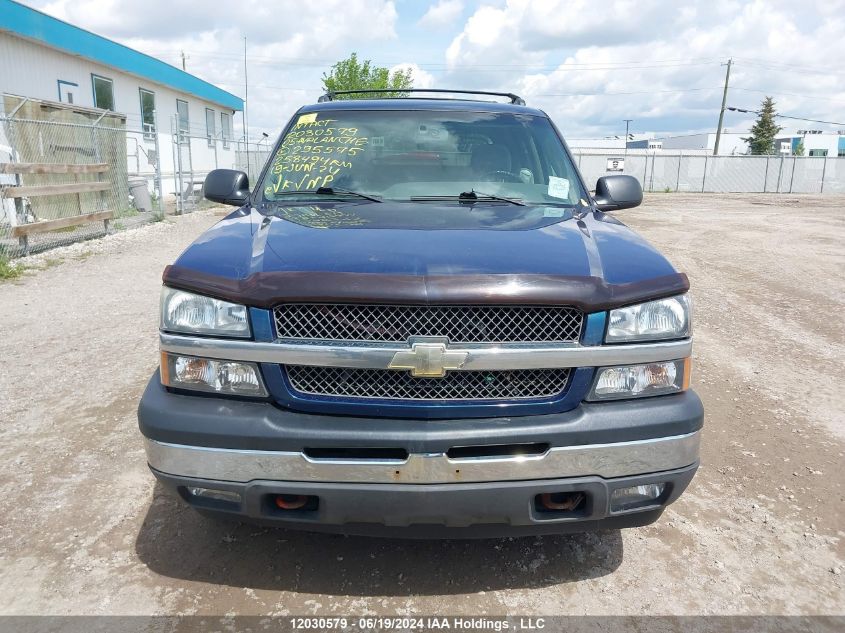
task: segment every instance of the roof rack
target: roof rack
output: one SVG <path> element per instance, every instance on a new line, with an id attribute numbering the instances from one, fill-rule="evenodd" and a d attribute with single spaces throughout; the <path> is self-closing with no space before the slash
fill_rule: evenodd
<path id="1" fill-rule="evenodd" d="M 391 94 L 402 93 L 442 93 L 455 94 L 482 95 L 506 97 L 510 99 L 510 103 L 516 105 L 525 105 L 524 99 L 519 96 L 511 93 L 483 91 L 439 89 L 410 89 L 380 89 L 368 90 L 364 89 L 331 91 L 327 92 L 318 99 L 319 103 L 334 101 L 334 96 L 346 94 L 362 94 L 385 93 Z"/>

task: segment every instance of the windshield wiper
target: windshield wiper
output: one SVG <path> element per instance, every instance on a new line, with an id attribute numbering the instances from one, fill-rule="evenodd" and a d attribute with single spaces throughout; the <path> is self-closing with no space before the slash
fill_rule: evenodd
<path id="1" fill-rule="evenodd" d="M 518 199 L 494 195 L 473 190 L 469 192 L 463 192 L 457 196 L 451 195 L 421 196 L 411 197 L 410 201 L 425 201 L 452 200 L 456 199 L 460 202 L 465 202 L 469 203 L 487 200 L 491 200 L 504 202 L 519 206 L 525 206 L 525 203 Z"/>
<path id="2" fill-rule="evenodd" d="M 371 201 L 380 203 L 384 201 L 379 198 L 366 194 L 350 190 L 333 187 L 320 187 L 315 190 L 293 190 L 278 192 L 274 194 L 275 196 L 286 195 L 350 195 Z"/>

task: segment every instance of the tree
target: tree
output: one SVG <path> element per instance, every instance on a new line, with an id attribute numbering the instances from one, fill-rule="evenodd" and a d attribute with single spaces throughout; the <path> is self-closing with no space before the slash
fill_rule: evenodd
<path id="1" fill-rule="evenodd" d="M 326 91 L 331 92 L 343 90 L 390 90 L 391 92 L 378 96 L 399 97 L 406 95 L 401 90 L 413 88 L 413 78 L 411 69 L 397 70 L 392 73 L 386 68 L 373 66 L 370 60 L 359 61 L 356 53 L 352 53 L 348 58 L 334 64 L 329 74 L 323 73 L 322 82 Z M 339 95 L 337 99 L 353 99 L 368 98 L 375 95 L 365 93 L 350 95 Z"/>
<path id="2" fill-rule="evenodd" d="M 793 151 L 793 156 L 805 156 L 805 148 L 804 144 L 803 139 L 798 142 Z"/>
<path id="3" fill-rule="evenodd" d="M 776 113 L 775 108 L 775 104 L 772 97 L 766 96 L 762 103 L 758 117 L 751 129 L 751 137 L 743 138 L 749 145 L 750 153 L 756 155 L 769 155 L 775 153 L 775 138 L 782 128 L 776 124 L 775 119 Z"/>

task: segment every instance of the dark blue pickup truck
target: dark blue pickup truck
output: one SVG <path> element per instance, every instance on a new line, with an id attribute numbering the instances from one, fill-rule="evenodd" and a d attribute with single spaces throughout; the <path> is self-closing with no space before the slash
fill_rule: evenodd
<path id="1" fill-rule="evenodd" d="M 241 171 L 215 170 L 205 181 L 206 198 L 239 208 L 197 239 L 163 274 L 159 367 L 143 395 L 138 415 L 151 471 L 193 507 L 205 513 L 312 530 L 415 537 L 468 537 L 572 532 L 649 524 L 684 491 L 697 469 L 704 408 L 689 387 L 692 328 L 688 278 L 611 213 L 638 205 L 643 198 L 639 182 L 625 174 L 600 177 L 591 195 L 549 116 L 507 93 L 507 102 L 474 100 L 466 93 L 437 99 L 413 90 L 400 98 L 338 99 L 335 93 L 299 110 L 285 128 L 255 187 Z"/>

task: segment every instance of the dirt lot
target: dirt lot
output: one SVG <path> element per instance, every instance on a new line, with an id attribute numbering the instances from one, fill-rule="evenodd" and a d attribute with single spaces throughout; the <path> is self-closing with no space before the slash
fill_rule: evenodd
<path id="1" fill-rule="evenodd" d="M 662 249 L 691 278 L 696 306 L 694 384 L 705 403 L 707 415 L 702 467 L 688 492 L 654 525 L 639 529 L 563 537 L 490 541 L 414 542 L 328 536 L 209 523 L 168 496 L 148 473 L 134 414 L 138 399 L 157 362 L 157 311 L 161 269 L 219 216 L 207 211 L 36 256 L 29 263 L 47 268 L 0 286 L 0 446 L 2 513 L 0 524 L 0 613 L 11 614 L 535 614 L 845 614 L 843 497 L 845 310 L 845 199 L 835 197 L 655 194 L 641 208 L 618 214 Z"/>

